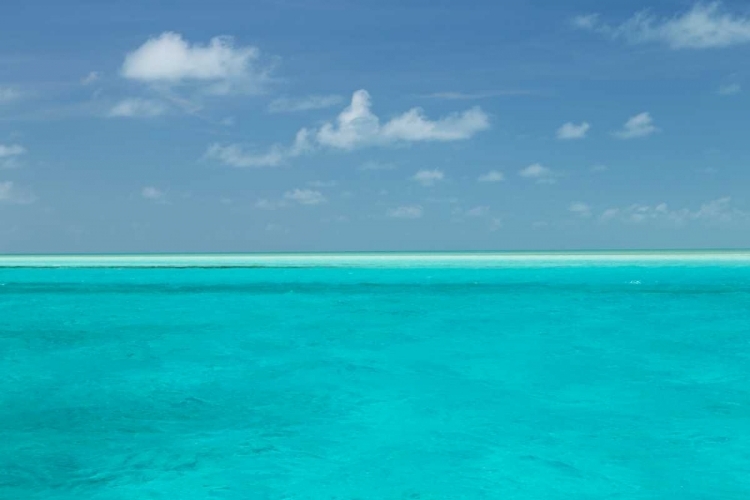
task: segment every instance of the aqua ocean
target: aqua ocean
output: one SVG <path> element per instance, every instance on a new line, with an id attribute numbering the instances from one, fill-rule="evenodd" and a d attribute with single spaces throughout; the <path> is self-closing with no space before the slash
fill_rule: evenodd
<path id="1" fill-rule="evenodd" d="M 750 252 L 634 252 L 624 253 L 43 256 L 0 256 L 0 498 L 9 500 L 460 499 L 750 499 Z"/>

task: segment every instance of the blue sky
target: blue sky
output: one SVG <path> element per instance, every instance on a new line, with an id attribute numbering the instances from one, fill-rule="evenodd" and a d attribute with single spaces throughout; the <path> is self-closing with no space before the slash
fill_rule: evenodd
<path id="1" fill-rule="evenodd" d="M 750 150 L 747 146 L 750 38 L 750 8 L 746 3 L 553 1 L 269 1 L 61 2 L 30 0 L 4 6 L 0 33 L 0 252 L 119 252 L 562 249 L 601 248 L 713 248 L 750 246 Z"/>

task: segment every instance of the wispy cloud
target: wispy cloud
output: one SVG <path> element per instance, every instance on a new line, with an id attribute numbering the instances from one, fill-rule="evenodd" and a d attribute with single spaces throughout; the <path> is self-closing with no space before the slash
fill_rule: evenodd
<path id="1" fill-rule="evenodd" d="M 528 90 L 495 90 L 497 91 L 473 92 L 467 92 L 445 91 L 422 95 L 419 97 L 445 100 L 475 100 L 489 98 L 493 97 L 512 96 L 533 95 L 535 92 Z"/>
<path id="2" fill-rule="evenodd" d="M 568 210 L 572 213 L 583 218 L 587 218 L 591 217 L 592 213 L 592 209 L 588 204 L 580 202 L 574 202 L 569 206 Z"/>
<path id="3" fill-rule="evenodd" d="M 392 218 L 403 219 L 418 219 L 422 217 L 424 213 L 423 207 L 419 205 L 404 205 L 389 209 L 386 213 L 388 217 Z"/>
<path id="4" fill-rule="evenodd" d="M 270 102 L 268 108 L 269 112 L 274 113 L 291 113 L 322 109 L 331 107 L 340 104 L 344 99 L 338 95 L 313 95 L 299 98 L 290 98 L 286 97 L 278 98 Z"/>
<path id="5" fill-rule="evenodd" d="M 167 110 L 167 106 L 163 103 L 159 101 L 139 98 L 130 98 L 121 101 L 114 105 L 109 111 L 108 116 L 118 118 L 134 118 L 138 117 L 145 118 L 153 118 L 164 114 Z"/>
<path id="6" fill-rule="evenodd" d="M 734 207 L 730 197 L 723 197 L 702 204 L 698 209 L 692 210 L 687 208 L 677 209 L 670 209 L 666 203 L 652 205 L 635 204 L 622 208 L 611 208 L 604 211 L 599 218 L 601 222 L 617 221 L 635 224 L 641 224 L 651 222 L 665 222 L 677 225 L 683 225 L 689 222 L 694 221 L 712 224 L 719 223 L 727 223 L 739 220 L 747 220 L 750 214 Z"/>
<path id="7" fill-rule="evenodd" d="M 673 49 L 703 49 L 729 47 L 750 42 L 750 19 L 747 15 L 735 14 L 726 11 L 718 1 L 708 3 L 697 3 L 688 11 L 669 17 L 658 17 L 648 11 L 640 11 L 621 24 L 613 26 L 602 21 L 600 16 L 596 14 L 579 15 L 573 19 L 573 24 L 576 28 L 592 31 L 616 40 L 622 39 L 632 44 L 649 43 L 662 43 Z"/>
<path id="8" fill-rule="evenodd" d="M 141 195 L 144 199 L 156 202 L 163 202 L 165 199 L 165 193 L 161 190 L 153 186 L 144 186 L 141 191 Z"/>
<path id="9" fill-rule="evenodd" d="M 434 170 L 428 170 L 424 169 L 417 172 L 411 179 L 423 186 L 427 187 L 432 186 L 438 182 L 444 180 L 444 173 L 441 171 L 436 169 Z"/>
<path id="10" fill-rule="evenodd" d="M 158 36 L 150 39 L 137 49 L 127 54 L 121 69 L 121 74 L 126 78 L 152 84 L 176 85 L 190 83 L 205 85 L 208 92 L 215 94 L 226 94 L 234 91 L 261 92 L 269 81 L 269 68 L 259 67 L 260 50 L 256 47 L 250 46 L 236 47 L 233 38 L 226 36 L 213 37 L 208 44 L 190 43 L 177 33 L 165 32 Z"/>
<path id="11" fill-rule="evenodd" d="M 659 131 L 659 129 L 653 124 L 653 120 L 648 112 L 644 112 L 630 118 L 624 125 L 620 131 L 614 132 L 615 136 L 621 139 L 630 139 L 644 137 Z"/>
<path id="12" fill-rule="evenodd" d="M 81 84 L 84 85 L 90 85 L 94 83 L 100 79 L 101 77 L 100 73 L 95 71 L 91 71 L 88 75 L 81 79 Z"/>
<path id="13" fill-rule="evenodd" d="M 38 199 L 33 194 L 20 188 L 12 181 L 0 182 L 0 203 L 18 205 L 26 205 L 34 203 Z"/>
<path id="14" fill-rule="evenodd" d="M 307 189 L 295 189 L 284 193 L 284 200 L 295 202 L 302 205 L 318 205 L 326 202 L 327 198 L 319 191 Z"/>
<path id="15" fill-rule="evenodd" d="M 262 210 L 271 211 L 288 208 L 294 205 L 298 205 L 311 206 L 318 205 L 328 202 L 327 198 L 319 191 L 315 190 L 299 188 L 295 188 L 284 193 L 280 198 L 275 200 L 266 198 L 258 199 L 255 204 L 255 208 Z"/>
<path id="16" fill-rule="evenodd" d="M 334 180 L 329 180 L 325 181 L 321 180 L 315 180 L 308 183 L 311 187 L 316 188 L 329 188 L 334 187 L 338 185 L 338 182 Z"/>
<path id="17" fill-rule="evenodd" d="M 298 133 L 292 145 L 288 147 L 280 145 L 274 145 L 266 152 L 249 151 L 240 144 L 225 144 L 215 143 L 209 146 L 204 156 L 205 158 L 216 160 L 231 167 L 242 168 L 275 167 L 283 164 L 287 159 L 299 156 L 311 150 L 308 130 L 302 129 Z"/>
<path id="18" fill-rule="evenodd" d="M 16 88 L 7 86 L 0 86 L 0 104 L 6 104 L 17 100 L 21 98 L 22 94 Z"/>
<path id="19" fill-rule="evenodd" d="M 519 171 L 519 175 L 524 178 L 531 179 L 540 184 L 552 184 L 556 182 L 556 174 L 550 169 L 538 163 L 527 166 Z"/>
<path id="20" fill-rule="evenodd" d="M 564 140 L 581 139 L 585 138 L 587 133 L 590 128 L 590 124 L 586 122 L 582 122 L 581 124 L 577 125 L 571 122 L 567 122 L 558 129 L 556 134 L 558 139 Z"/>
<path id="21" fill-rule="evenodd" d="M 265 210 L 270 211 L 279 209 L 287 206 L 287 203 L 282 200 L 276 201 L 271 200 L 264 198 L 256 201 L 255 207 L 261 210 Z"/>
<path id="22" fill-rule="evenodd" d="M 477 180 L 483 183 L 493 183 L 505 181 L 505 177 L 503 173 L 496 170 L 492 170 L 488 172 L 479 176 Z"/>
<path id="23" fill-rule="evenodd" d="M 20 166 L 19 157 L 26 153 L 26 149 L 23 147 L 17 144 L 6 145 L 0 144 L 0 169 L 5 169 L 16 168 Z"/>
<path id="24" fill-rule="evenodd" d="M 727 96 L 735 95 L 741 92 L 741 86 L 736 83 L 732 84 L 721 85 L 717 91 L 718 95 Z"/>
<path id="25" fill-rule="evenodd" d="M 357 170 L 366 171 L 374 171 L 393 170 L 398 167 L 394 163 L 370 161 L 359 166 Z"/>

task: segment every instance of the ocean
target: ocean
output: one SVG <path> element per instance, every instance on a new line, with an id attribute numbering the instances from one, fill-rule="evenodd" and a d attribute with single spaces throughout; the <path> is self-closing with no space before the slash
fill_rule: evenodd
<path id="1" fill-rule="evenodd" d="M 750 499 L 750 254 L 741 252 L 639 252 L 634 253 L 230 255 L 218 256 L 0 256 L 0 498 L 10 500 L 379 499 Z"/>

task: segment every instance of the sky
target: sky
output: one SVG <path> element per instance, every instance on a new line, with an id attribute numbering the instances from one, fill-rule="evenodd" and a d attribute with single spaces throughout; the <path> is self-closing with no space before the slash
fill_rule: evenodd
<path id="1" fill-rule="evenodd" d="M 551 250 L 750 247 L 750 69 L 750 6 L 745 2 L 542 0 L 477 1 L 409 0 L 146 1 L 30 0 L 5 4 L 0 19 L 0 253 Z"/>

